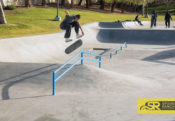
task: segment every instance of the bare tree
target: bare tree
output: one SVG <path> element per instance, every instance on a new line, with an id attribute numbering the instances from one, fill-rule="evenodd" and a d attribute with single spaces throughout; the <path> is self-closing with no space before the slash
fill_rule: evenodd
<path id="1" fill-rule="evenodd" d="M 78 4 L 78 6 L 81 6 L 82 2 L 82 0 L 80 0 Z"/>
<path id="2" fill-rule="evenodd" d="M 89 0 L 86 0 L 86 8 L 89 8 Z"/>
<path id="3" fill-rule="evenodd" d="M 100 0 L 100 9 L 102 9 L 103 11 L 104 7 L 104 0 Z"/>
<path id="4" fill-rule="evenodd" d="M 86 2 L 86 8 L 89 8 L 90 5 L 92 5 L 92 0 L 85 0 Z M 83 0 L 79 0 L 78 6 L 81 6 Z"/>
<path id="5" fill-rule="evenodd" d="M 62 6 L 65 6 L 65 0 L 62 0 L 61 3 Z"/>
<path id="6" fill-rule="evenodd" d="M 168 0 L 164 1 L 166 2 L 166 10 L 168 11 L 169 10 L 169 6 L 172 1 L 173 0 Z"/>
<path id="7" fill-rule="evenodd" d="M 149 17 L 148 12 L 148 2 L 150 1 L 146 0 L 146 12 L 145 17 L 148 18 Z"/>
<path id="8" fill-rule="evenodd" d="M 74 5 L 74 0 L 71 0 L 71 9 Z"/>
<path id="9" fill-rule="evenodd" d="M 2 0 L 0 0 L 1 4 L 4 9 L 5 6 L 4 1 Z"/>
<path id="10" fill-rule="evenodd" d="M 3 9 L 3 8 L 0 0 L 0 24 L 6 24 L 7 23 Z"/>
<path id="11" fill-rule="evenodd" d="M 25 7 L 31 7 L 31 0 L 25 0 Z"/>
<path id="12" fill-rule="evenodd" d="M 111 14 L 113 12 L 115 8 L 117 3 L 116 0 L 113 0 L 111 6 Z"/>
<path id="13" fill-rule="evenodd" d="M 7 23 L 4 12 L 1 2 L 0 0 L 0 24 L 6 24 Z"/>
<path id="14" fill-rule="evenodd" d="M 46 0 L 42 0 L 42 6 L 45 6 L 46 4 Z"/>
<path id="15" fill-rule="evenodd" d="M 145 12 L 145 0 L 142 0 L 142 16 L 144 16 Z"/>
<path id="16" fill-rule="evenodd" d="M 92 3 L 92 0 L 89 0 L 89 4 L 91 7 Z"/>

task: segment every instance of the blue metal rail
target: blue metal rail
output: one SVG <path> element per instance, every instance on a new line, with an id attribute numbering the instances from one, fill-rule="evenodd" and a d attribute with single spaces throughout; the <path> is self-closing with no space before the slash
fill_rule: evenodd
<path id="1" fill-rule="evenodd" d="M 100 55 L 86 51 L 82 50 L 84 51 L 82 51 L 78 53 L 69 60 L 63 65 L 53 72 L 53 82 L 52 91 L 52 95 L 55 95 L 55 85 L 56 81 L 57 81 L 69 71 L 76 65 L 81 62 L 82 65 L 85 59 L 86 60 L 96 62 L 100 63 L 99 64 L 99 68 L 101 68 L 101 55 Z M 56 78 L 56 73 L 60 72 L 61 70 L 65 68 L 65 66 L 67 66 L 69 64 L 78 57 L 80 56 L 81 54 L 81 58 L 79 59 L 68 68 L 62 73 L 57 77 Z M 92 55 L 97 57 L 99 58 L 98 60 L 94 59 L 89 59 L 91 58 L 84 57 L 84 54 Z"/>
<path id="2" fill-rule="evenodd" d="M 113 52 L 116 56 L 120 50 L 121 52 L 125 46 L 126 49 L 128 47 L 127 42 L 125 42 L 120 46 L 119 50 L 118 48 L 113 51 L 109 54 L 110 59 L 112 59 L 113 54 Z"/>

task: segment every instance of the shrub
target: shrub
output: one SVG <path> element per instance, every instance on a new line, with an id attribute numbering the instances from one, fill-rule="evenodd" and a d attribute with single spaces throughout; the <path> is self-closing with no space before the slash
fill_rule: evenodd
<path id="1" fill-rule="evenodd" d="M 12 10 L 16 9 L 16 7 L 12 5 L 8 5 L 3 9 L 8 10 Z"/>

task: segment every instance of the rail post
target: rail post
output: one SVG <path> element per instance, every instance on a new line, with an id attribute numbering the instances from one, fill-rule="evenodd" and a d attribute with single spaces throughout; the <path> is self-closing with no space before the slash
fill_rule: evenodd
<path id="1" fill-rule="evenodd" d="M 125 42 L 125 46 L 127 49 L 127 42 Z"/>
<path id="2" fill-rule="evenodd" d="M 99 56 L 99 68 L 101 68 L 101 56 Z"/>
<path id="3" fill-rule="evenodd" d="M 112 59 L 112 53 L 110 53 L 110 59 Z"/>
<path id="4" fill-rule="evenodd" d="M 52 94 L 54 97 L 55 93 L 55 72 L 53 72 L 53 78 L 52 82 L 53 80 L 52 84 L 53 82 L 52 89 Z"/>
<path id="5" fill-rule="evenodd" d="M 81 53 L 81 65 L 83 65 L 83 50 Z"/>
<path id="6" fill-rule="evenodd" d="M 119 52 L 116 50 L 115 53 L 116 54 Z"/>
<path id="7" fill-rule="evenodd" d="M 122 46 L 120 46 L 120 50 L 122 50 Z"/>

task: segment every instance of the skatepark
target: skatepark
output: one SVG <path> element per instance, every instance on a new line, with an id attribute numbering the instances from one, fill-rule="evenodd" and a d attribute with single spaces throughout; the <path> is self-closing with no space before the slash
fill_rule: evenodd
<path id="1" fill-rule="evenodd" d="M 85 121 L 145 121 L 149 120 L 160 121 L 175 121 L 175 117 L 173 114 L 165 115 L 137 115 L 137 98 L 172 98 L 175 96 L 174 91 L 175 78 L 174 74 L 175 68 L 175 29 L 172 25 L 170 29 L 166 29 L 163 22 L 159 22 L 156 28 L 150 29 L 150 23 L 145 21 L 143 24 L 145 26 L 141 26 L 136 22 L 127 21 L 125 22 L 110 22 L 90 23 L 82 26 L 85 32 L 85 35 L 82 39 L 83 45 L 70 54 L 65 54 L 65 49 L 75 42 L 75 33 L 72 34 L 73 42 L 64 43 L 64 32 L 55 33 L 51 34 L 21 37 L 14 38 L 0 39 L 0 69 L 0 87 L 1 91 L 0 104 L 0 121 Z M 81 50 L 85 50 L 89 52 L 101 55 L 101 68 L 98 67 L 98 63 L 88 61 L 84 61 L 83 66 L 79 63 L 56 82 L 55 89 L 56 94 L 52 97 L 52 72 L 61 66 L 72 57 Z M 128 47 L 115 53 L 115 49 L 120 49 L 121 45 L 126 42 Z M 83 55 L 95 59 L 96 57 L 88 55 Z M 65 69 L 71 66 L 72 62 Z M 112 58 L 110 58 L 110 54 L 112 54 Z"/>

